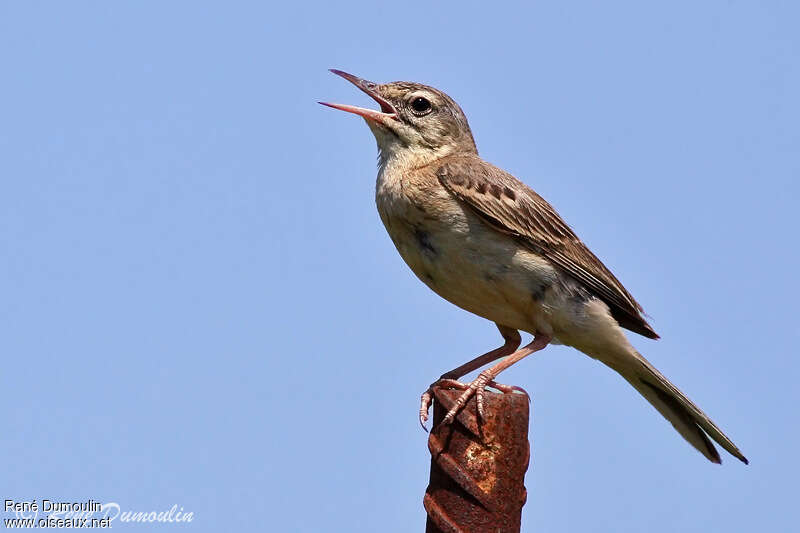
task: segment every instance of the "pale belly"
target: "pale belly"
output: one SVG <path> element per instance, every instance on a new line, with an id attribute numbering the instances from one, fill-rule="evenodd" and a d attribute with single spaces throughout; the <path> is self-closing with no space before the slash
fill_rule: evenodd
<path id="1" fill-rule="evenodd" d="M 502 325 L 533 333 L 553 334 L 550 312 L 560 292 L 557 287 L 557 274 L 547 261 L 517 244 L 514 240 L 488 227 L 482 222 L 466 213 L 451 214 L 445 222 L 428 217 L 393 217 L 381 212 L 385 225 L 400 254 L 418 278 L 443 298 L 466 310 Z"/>

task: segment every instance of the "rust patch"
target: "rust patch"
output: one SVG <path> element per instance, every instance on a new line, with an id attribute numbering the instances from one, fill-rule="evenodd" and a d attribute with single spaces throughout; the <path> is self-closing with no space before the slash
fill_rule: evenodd
<path id="1" fill-rule="evenodd" d="M 486 391 L 484 399 L 485 419 L 478 426 L 474 396 L 458 415 L 452 425 L 443 427 L 439 424 L 462 391 L 434 388 L 434 425 L 428 443 L 432 457 L 430 479 L 424 500 L 427 517 L 426 532 L 478 532 L 485 531 L 515 533 L 520 531 L 521 511 L 527 497 L 523 479 L 529 463 L 530 451 L 528 438 L 529 400 L 527 395 L 514 393 L 508 394 Z"/>

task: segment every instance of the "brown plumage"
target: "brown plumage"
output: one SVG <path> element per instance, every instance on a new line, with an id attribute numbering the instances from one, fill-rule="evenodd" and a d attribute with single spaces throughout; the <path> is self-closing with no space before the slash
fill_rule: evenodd
<path id="1" fill-rule="evenodd" d="M 498 168 L 481 160 L 476 154 L 458 154 L 440 160 L 437 176 L 444 187 L 460 200 L 464 202 L 495 229 L 518 238 L 519 242 L 546 258 L 581 283 L 609 306 L 612 315 L 623 327 L 649 338 L 655 339 L 660 338 L 642 316 L 642 307 L 607 268 L 585 245 L 562 219 L 551 205 L 535 192 L 513 176 Z"/>
<path id="2" fill-rule="evenodd" d="M 380 167 L 376 187 L 376 202 L 381 219 L 402 258 L 422 282 L 447 301 L 496 323 L 506 343 L 444 374 L 438 384 L 465 390 L 443 421 L 449 423 L 472 395 L 476 395 L 479 416 L 482 412 L 482 392 L 487 385 L 512 390 L 493 381 L 498 374 L 516 362 L 556 341 L 577 349 L 616 371 L 667 419 L 687 441 L 713 463 L 722 461 L 711 439 L 746 464 L 748 460 L 711 419 L 631 346 L 621 327 L 653 339 L 659 337 L 643 317 L 641 306 L 601 261 L 583 243 L 549 203 L 515 177 L 480 159 L 464 112 L 448 95 L 428 86 L 406 82 L 377 84 L 334 70 L 376 100 L 382 109 L 378 111 L 338 104 L 325 104 L 364 117 L 378 142 Z M 500 359 L 468 385 L 454 380 Z M 419 420 L 425 424 L 431 389 L 423 394 Z M 520 349 L 520 330 L 533 334 L 534 340 Z"/>

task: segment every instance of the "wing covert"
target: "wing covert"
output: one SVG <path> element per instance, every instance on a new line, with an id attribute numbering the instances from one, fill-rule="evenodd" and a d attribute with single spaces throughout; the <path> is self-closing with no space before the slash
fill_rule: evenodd
<path id="1" fill-rule="evenodd" d="M 548 202 L 523 183 L 506 172 L 483 161 L 476 156 L 462 157 L 446 158 L 437 171 L 437 177 L 444 188 L 468 206 L 496 230 L 514 236 L 582 284 L 608 305 L 614 318 L 624 327 L 650 338 L 659 338 L 642 316 L 642 308 L 604 264 L 592 253 L 563 220 Z"/>

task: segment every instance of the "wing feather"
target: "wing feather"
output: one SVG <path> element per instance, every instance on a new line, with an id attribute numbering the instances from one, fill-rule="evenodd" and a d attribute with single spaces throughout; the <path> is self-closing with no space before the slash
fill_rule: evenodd
<path id="1" fill-rule="evenodd" d="M 466 204 L 496 230 L 514 236 L 585 286 L 591 292 L 607 304 L 616 320 L 624 327 L 650 338 L 659 338 L 642 315 L 643 309 L 606 266 L 588 249 L 548 202 L 523 183 L 504 171 L 485 162 L 476 156 L 459 156 L 445 159 L 437 170 L 437 176 L 442 186 L 457 198 Z"/>

